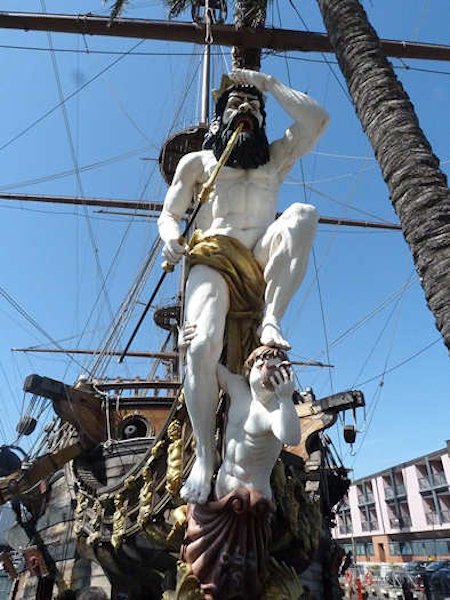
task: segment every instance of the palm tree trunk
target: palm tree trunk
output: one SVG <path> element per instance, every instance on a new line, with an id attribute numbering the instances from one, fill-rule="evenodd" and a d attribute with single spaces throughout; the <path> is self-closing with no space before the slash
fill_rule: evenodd
<path id="1" fill-rule="evenodd" d="M 371 143 L 389 189 L 392 202 L 399 217 L 404 235 L 410 247 L 419 277 L 423 286 L 428 304 L 435 317 L 437 328 L 442 333 L 446 345 L 450 350 L 450 203 L 446 177 L 439 167 L 439 162 L 420 127 L 412 104 L 380 47 L 378 36 L 368 21 L 367 15 L 358 0 L 318 0 L 327 31 L 346 81 L 358 115 Z"/>
<path id="2" fill-rule="evenodd" d="M 267 7 L 267 0 L 235 0 L 234 17 L 235 26 L 239 29 L 244 27 L 259 28 L 263 28 L 265 23 Z M 244 68 L 259 71 L 261 66 L 261 50 L 252 48 L 240 47 L 234 47 L 232 53 L 232 65 L 233 69 L 240 68 Z"/>

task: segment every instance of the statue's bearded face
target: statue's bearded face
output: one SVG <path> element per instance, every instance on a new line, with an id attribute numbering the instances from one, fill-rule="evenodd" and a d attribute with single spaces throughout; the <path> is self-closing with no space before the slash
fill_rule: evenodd
<path id="1" fill-rule="evenodd" d="M 261 106 L 259 98 L 248 92 L 236 90 L 230 93 L 223 114 L 222 121 L 225 126 L 231 123 L 236 125 L 242 122 L 244 126 L 243 131 L 253 131 L 255 127 L 255 120 L 257 125 L 261 129 L 264 120 L 261 111 Z"/>
<path id="2" fill-rule="evenodd" d="M 243 125 L 242 131 L 226 165 L 230 167 L 246 169 L 254 169 L 267 163 L 269 159 L 269 144 L 265 132 L 265 114 L 262 96 L 258 90 L 251 86 L 236 86 L 219 98 L 216 108 L 216 116 L 210 127 L 203 146 L 206 149 L 212 149 L 217 160 L 219 159 L 227 143 L 233 132 L 239 124 Z"/>

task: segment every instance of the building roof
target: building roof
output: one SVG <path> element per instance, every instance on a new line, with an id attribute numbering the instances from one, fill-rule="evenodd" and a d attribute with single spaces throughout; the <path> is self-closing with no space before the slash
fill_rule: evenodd
<path id="1" fill-rule="evenodd" d="M 450 457 L 450 440 L 446 440 L 446 447 L 440 449 L 423 455 L 402 463 L 399 463 L 387 468 L 357 479 L 352 480 L 352 485 L 356 484 L 361 483 L 370 479 L 378 477 L 389 473 L 393 469 L 400 469 L 420 463 L 426 459 L 430 459 L 441 456 L 443 454 L 448 454 Z"/>

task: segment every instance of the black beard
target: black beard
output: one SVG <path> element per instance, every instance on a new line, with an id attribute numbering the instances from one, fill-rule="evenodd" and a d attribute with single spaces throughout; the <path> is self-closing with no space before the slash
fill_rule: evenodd
<path id="1" fill-rule="evenodd" d="M 246 169 L 255 169 L 267 163 L 270 159 L 269 144 L 264 127 L 260 127 L 258 120 L 252 115 L 246 115 L 246 119 L 251 119 L 253 125 L 251 129 L 240 133 L 237 142 L 232 151 L 226 163 L 227 167 Z M 217 134 L 208 133 L 205 138 L 203 148 L 212 150 L 216 159 L 219 160 L 239 120 L 239 114 L 234 120 L 225 127 L 221 120 Z"/>

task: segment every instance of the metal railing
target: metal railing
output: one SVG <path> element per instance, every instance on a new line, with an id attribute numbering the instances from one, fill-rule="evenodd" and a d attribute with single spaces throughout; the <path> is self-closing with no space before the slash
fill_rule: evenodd
<path id="1" fill-rule="evenodd" d="M 406 494 L 406 489 L 404 485 L 402 484 L 397 484 L 395 490 L 393 486 L 389 487 L 385 487 L 385 496 L 386 500 L 392 499 L 398 497 L 405 496 Z"/>
<path id="2" fill-rule="evenodd" d="M 372 492 L 368 492 L 364 494 L 362 493 L 358 493 L 358 503 L 359 505 L 372 504 L 375 502 L 374 494 Z"/>
<path id="3" fill-rule="evenodd" d="M 400 529 L 406 527 L 410 527 L 412 522 L 410 516 L 406 516 L 398 517 L 389 517 L 389 521 L 391 529 L 392 528 L 396 528 Z"/>
<path id="4" fill-rule="evenodd" d="M 424 491 L 439 487 L 447 486 L 448 484 L 447 480 L 444 473 L 433 473 L 431 478 L 427 477 L 418 477 L 419 489 L 422 491 Z"/>
<path id="5" fill-rule="evenodd" d="M 378 524 L 376 520 L 363 520 L 361 523 L 362 530 L 365 531 L 370 531 L 378 529 Z"/>
<path id="6" fill-rule="evenodd" d="M 440 515 L 436 512 L 430 511 L 425 513 L 426 523 L 429 525 L 438 525 L 446 523 L 450 523 L 450 510 L 441 510 Z"/>

